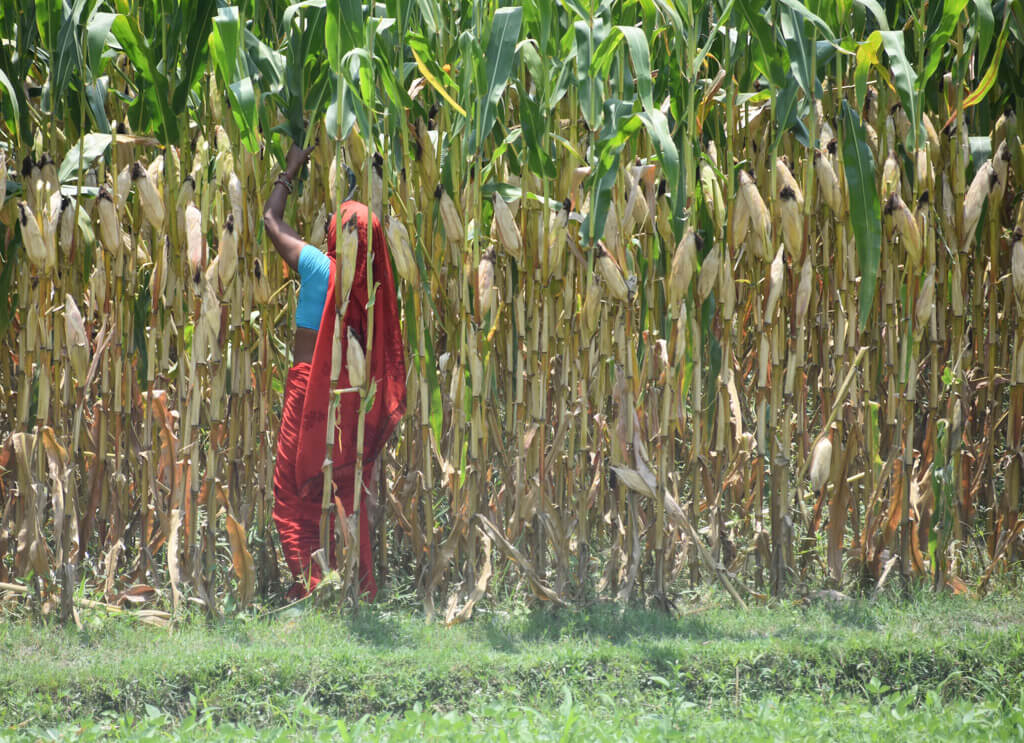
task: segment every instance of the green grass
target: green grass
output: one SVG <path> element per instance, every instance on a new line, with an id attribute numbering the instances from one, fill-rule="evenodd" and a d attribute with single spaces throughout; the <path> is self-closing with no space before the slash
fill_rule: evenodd
<path id="1" fill-rule="evenodd" d="M 210 728 L 222 737 L 331 739 L 343 730 L 360 740 L 434 737 L 558 740 L 567 728 L 571 739 L 656 739 L 671 733 L 699 738 L 749 735 L 795 739 L 829 736 L 832 729 L 859 740 L 951 731 L 965 738 L 1024 736 L 1024 617 L 1018 596 L 996 596 L 980 601 L 923 595 L 903 604 L 887 599 L 831 605 L 784 605 L 741 612 L 726 608 L 707 608 L 677 617 L 603 604 L 577 611 L 522 610 L 479 614 L 471 623 L 451 628 L 427 624 L 415 612 L 369 608 L 343 618 L 320 611 L 284 613 L 267 618 L 185 623 L 168 632 L 121 618 L 85 617 L 82 630 L 15 622 L 0 623 L 0 733 L 37 738 L 85 737 L 188 738 Z"/>

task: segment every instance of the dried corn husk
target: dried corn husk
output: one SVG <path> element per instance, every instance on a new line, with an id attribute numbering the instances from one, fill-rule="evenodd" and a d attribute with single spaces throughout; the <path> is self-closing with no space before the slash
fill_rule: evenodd
<path id="1" fill-rule="evenodd" d="M 144 217 L 154 230 L 162 231 L 165 215 L 163 203 L 159 193 L 140 162 L 136 162 L 132 167 L 132 179 L 139 197 L 142 212 Z"/>
<path id="2" fill-rule="evenodd" d="M 597 325 L 600 312 L 601 289 L 599 283 L 593 280 L 589 282 L 584 301 L 582 311 L 582 325 L 587 339 L 591 338 L 597 330 Z"/>
<path id="3" fill-rule="evenodd" d="M 97 218 L 99 222 L 99 231 L 100 241 L 104 249 L 116 257 L 121 254 L 122 246 L 120 235 L 120 226 L 116 208 L 109 192 L 105 187 L 101 187 L 98 192 L 97 203 Z"/>
<path id="4" fill-rule="evenodd" d="M 1011 268 L 1012 282 L 1015 295 L 1017 299 L 1018 303 L 1024 303 L 1024 242 L 1018 233 L 1012 247 Z"/>
<path id="5" fill-rule="evenodd" d="M 998 176 L 990 160 L 986 160 L 978 169 L 965 196 L 963 211 L 963 240 L 962 249 L 966 251 L 969 247 L 980 219 L 985 201 L 992 189 L 998 182 Z"/>
<path id="6" fill-rule="evenodd" d="M 353 329 L 349 326 L 347 333 L 346 367 L 348 372 L 349 384 L 351 387 L 362 388 L 366 380 L 365 355 L 361 344 Z"/>
<path id="7" fill-rule="evenodd" d="M 465 236 L 462 220 L 452 199 L 440 183 L 435 190 L 435 198 L 438 202 L 438 207 L 448 243 L 458 246 L 463 244 Z"/>
<path id="8" fill-rule="evenodd" d="M 477 269 L 477 295 L 481 316 L 491 309 L 494 297 L 495 255 L 494 250 L 490 249 L 481 256 Z"/>
<path id="9" fill-rule="evenodd" d="M 710 294 L 716 282 L 721 262 L 721 247 L 716 244 L 711 249 L 705 257 L 701 265 L 697 286 L 697 299 L 702 303 Z"/>
<path id="10" fill-rule="evenodd" d="M 835 171 L 829 159 L 816 152 L 814 156 L 814 162 L 815 174 L 821 196 L 835 216 L 842 216 L 845 212 L 839 181 Z"/>
<path id="11" fill-rule="evenodd" d="M 769 268 L 769 292 L 765 307 L 765 312 L 764 316 L 767 321 L 771 322 L 774 316 L 775 310 L 781 297 L 784 286 L 785 269 L 784 256 L 784 249 L 780 247 L 777 252 Z"/>
<path id="12" fill-rule="evenodd" d="M 884 213 L 892 222 L 901 239 L 901 243 L 907 251 L 907 259 L 908 267 L 920 267 L 922 249 L 921 238 L 917 223 L 909 209 L 897 192 L 893 192 L 885 203 Z"/>
<path id="13" fill-rule="evenodd" d="M 350 221 L 343 226 L 341 233 L 337 240 L 337 249 L 336 253 L 338 269 L 341 283 L 340 289 L 343 300 L 347 301 L 354 278 L 359 241 L 357 222 L 354 216 Z"/>
<path id="14" fill-rule="evenodd" d="M 397 219 L 392 218 L 387 220 L 386 237 L 397 270 L 402 279 L 414 286 L 418 281 L 418 267 L 414 256 L 408 231 L 403 223 Z"/>
<path id="15" fill-rule="evenodd" d="M 779 207 L 783 244 L 791 259 L 795 263 L 801 260 L 803 253 L 803 217 L 794 191 L 788 186 L 784 186 L 779 193 L 780 200 Z"/>
<path id="16" fill-rule="evenodd" d="M 668 286 L 668 299 L 670 307 L 674 309 L 681 305 L 689 289 L 697 263 L 698 243 L 699 237 L 691 226 L 686 231 L 677 246 L 671 265 Z"/>
<path id="17" fill-rule="evenodd" d="M 832 450 L 832 443 L 829 438 L 825 437 L 816 444 L 812 452 L 809 474 L 812 490 L 816 492 L 821 490 L 828 482 L 831 472 Z"/>
<path id="18" fill-rule="evenodd" d="M 22 239 L 26 252 L 31 263 L 38 269 L 44 269 L 51 264 L 49 253 L 37 220 L 28 203 L 24 200 L 18 203 L 19 215 L 19 223 L 21 227 Z"/>
<path id="19" fill-rule="evenodd" d="M 522 246 L 520 232 L 510 208 L 501 196 L 496 191 L 493 196 L 494 227 L 499 242 L 505 252 L 518 261 L 522 260 Z"/>
<path id="20" fill-rule="evenodd" d="M 916 340 L 920 339 L 929 327 L 931 318 L 934 311 L 935 279 L 934 270 L 930 270 L 927 274 L 921 285 L 915 309 L 915 324 L 913 333 Z"/>
<path id="21" fill-rule="evenodd" d="M 68 293 L 65 298 L 64 309 L 64 316 L 67 346 L 68 353 L 75 378 L 81 382 L 85 380 L 89 365 L 89 340 L 81 313 L 72 296 Z"/>
<path id="22" fill-rule="evenodd" d="M 269 283 L 261 262 L 258 257 L 253 259 L 253 276 L 254 280 L 253 291 L 254 300 L 259 304 L 266 304 L 269 300 L 271 296 L 271 292 Z"/>
<path id="23" fill-rule="evenodd" d="M 599 253 L 597 259 L 597 268 L 608 290 L 609 296 L 618 301 L 623 302 L 628 301 L 628 288 L 624 279 L 622 272 L 608 251 L 599 246 Z"/>
<path id="24" fill-rule="evenodd" d="M 802 330 L 805 325 L 812 289 L 813 268 L 811 259 L 807 258 L 804 262 L 801 271 L 800 279 L 797 290 L 794 311 L 794 323 L 797 330 Z"/>
<path id="25" fill-rule="evenodd" d="M 221 293 L 226 288 L 234 276 L 237 269 L 238 259 L 238 253 L 236 229 L 234 214 L 228 214 L 221 235 L 218 256 L 218 269 L 217 274 Z"/>

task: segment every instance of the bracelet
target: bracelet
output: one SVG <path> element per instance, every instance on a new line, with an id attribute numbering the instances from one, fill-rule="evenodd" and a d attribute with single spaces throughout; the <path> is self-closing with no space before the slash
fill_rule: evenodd
<path id="1" fill-rule="evenodd" d="M 292 192 L 292 184 L 290 179 L 286 175 L 282 173 L 277 178 L 275 181 L 275 186 L 280 185 L 284 187 L 289 194 Z"/>

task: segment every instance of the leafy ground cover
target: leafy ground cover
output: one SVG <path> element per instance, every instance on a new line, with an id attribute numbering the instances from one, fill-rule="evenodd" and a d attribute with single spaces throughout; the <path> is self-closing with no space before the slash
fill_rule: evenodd
<path id="1" fill-rule="evenodd" d="M 902 604 L 889 599 L 781 605 L 744 612 L 711 605 L 674 617 L 604 604 L 577 611 L 511 610 L 481 614 L 471 623 L 450 628 L 428 624 L 411 611 L 364 607 L 356 616 L 339 617 L 322 611 L 284 612 L 265 618 L 186 622 L 167 632 L 121 618 L 83 617 L 83 629 L 38 626 L 26 621 L 0 623 L 0 689 L 0 736 L 36 739 L 186 739 L 208 734 L 229 738 L 402 740 L 444 737 L 531 740 L 699 738 L 746 735 L 784 739 L 927 737 L 1011 739 L 1024 736 L 1024 617 L 1018 596 L 1002 595 L 979 601 L 924 595 Z"/>

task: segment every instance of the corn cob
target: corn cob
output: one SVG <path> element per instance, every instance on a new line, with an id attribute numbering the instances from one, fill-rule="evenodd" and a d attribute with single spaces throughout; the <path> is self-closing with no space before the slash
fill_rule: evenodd
<path id="1" fill-rule="evenodd" d="M 783 243 L 791 259 L 795 263 L 801 260 L 803 252 L 803 216 L 794 191 L 788 186 L 783 186 L 779 193 L 780 200 L 779 211 L 782 230 Z"/>
<path id="2" fill-rule="evenodd" d="M 403 223 L 395 218 L 386 219 L 387 226 L 386 238 L 397 270 L 402 279 L 414 286 L 418 283 L 418 266 L 415 260 L 408 231 Z"/>
<path id="3" fill-rule="evenodd" d="M 815 446 L 812 452 L 809 474 L 812 490 L 816 492 L 821 490 L 826 484 L 831 474 L 832 444 L 828 437 L 823 437 Z"/>
<path id="4" fill-rule="evenodd" d="M 815 174 L 821 196 L 832 212 L 838 217 L 842 216 L 845 212 L 842 200 L 842 195 L 837 175 L 829 159 L 818 152 L 814 153 L 814 162 Z"/>
<path id="5" fill-rule="evenodd" d="M 801 269 L 800 281 L 798 285 L 794 310 L 794 325 L 797 330 L 801 330 L 804 328 L 812 290 L 812 285 L 813 271 L 811 258 L 806 258 Z"/>
<path id="6" fill-rule="evenodd" d="M 608 251 L 599 243 L 597 249 L 597 267 L 610 296 L 617 301 L 626 302 L 629 294 L 627 285 L 624 279 L 622 272 Z"/>
<path id="7" fill-rule="evenodd" d="M 909 209 L 897 192 L 892 192 L 885 204 L 884 213 L 892 222 L 901 239 L 901 243 L 907 252 L 908 260 L 908 268 L 920 266 L 922 254 L 921 238 L 917 223 Z"/>
<path id="8" fill-rule="evenodd" d="M 234 214 L 228 214 L 221 234 L 220 243 L 218 247 L 218 269 L 217 274 L 221 293 L 228 286 L 235 274 L 238 262 L 237 231 Z"/>
<path id="9" fill-rule="evenodd" d="M 1000 181 L 991 160 L 986 160 L 978 169 L 965 196 L 963 210 L 963 241 L 961 249 L 967 252 L 980 219 L 986 198 Z"/>
<path id="10" fill-rule="evenodd" d="M 150 179 L 146 170 L 139 161 L 132 166 L 131 175 L 141 203 L 143 215 L 154 230 L 162 231 L 165 215 L 162 200 L 154 184 Z"/>
<path id="11" fill-rule="evenodd" d="M 494 228 L 497 234 L 498 240 L 505 252 L 518 261 L 522 261 L 522 245 L 520 232 L 510 208 L 501 196 L 496 191 L 493 196 Z M 448 229 L 446 220 L 446 230 Z"/>
<path id="12" fill-rule="evenodd" d="M 116 208 L 109 192 L 105 187 L 100 187 L 97 199 L 97 217 L 99 221 L 99 231 L 100 241 L 104 249 L 116 257 L 120 255 L 122 250 L 122 245 L 120 237 L 120 225 Z"/>
<path id="13" fill-rule="evenodd" d="M 127 199 L 131 191 L 132 183 L 132 165 L 126 165 L 119 173 L 114 184 L 116 193 L 112 194 L 115 200 L 118 215 L 123 217 L 125 207 L 127 203 Z"/>
<path id="14" fill-rule="evenodd" d="M 67 294 L 65 298 L 64 315 L 67 349 L 74 374 L 81 384 L 85 380 L 89 365 L 89 344 L 88 337 L 80 310 L 71 295 Z"/>
<path id="15" fill-rule="evenodd" d="M 236 172 L 231 172 L 228 177 L 227 182 L 227 187 L 229 202 L 234 220 L 234 226 L 236 231 L 242 231 L 245 225 L 244 220 L 244 199 L 242 183 Z"/>
<path id="16" fill-rule="evenodd" d="M 253 259 L 253 276 L 254 280 L 253 291 L 254 300 L 259 304 L 266 304 L 269 300 L 271 296 L 270 285 L 259 257 Z"/>
<path id="17" fill-rule="evenodd" d="M 477 269 L 477 294 L 480 316 L 484 315 L 491 309 L 494 296 L 495 255 L 493 247 L 481 256 Z"/>
<path id="18" fill-rule="evenodd" d="M 1024 239 L 1019 232 L 1015 232 L 1015 238 L 1012 246 L 1011 269 L 1012 283 L 1017 302 L 1024 307 Z"/>
<path id="19" fill-rule="evenodd" d="M 754 251 L 756 255 L 766 261 L 771 261 L 773 257 L 771 251 L 771 218 L 770 213 L 751 175 L 741 169 L 739 179 L 739 190 L 737 194 L 737 200 L 745 200 L 751 230 L 756 237 L 754 244 Z"/>
<path id="20" fill-rule="evenodd" d="M 348 372 L 349 386 L 357 388 L 362 388 L 365 382 L 366 371 L 364 350 L 356 334 L 350 326 L 347 331 L 346 367 Z"/>
<path id="21" fill-rule="evenodd" d="M 465 234 L 461 218 L 453 201 L 440 183 L 435 190 L 434 195 L 437 202 L 446 237 L 449 243 L 456 246 L 460 246 L 464 243 Z"/>
<path id="22" fill-rule="evenodd" d="M 716 244 L 711 249 L 705 257 L 701 265 L 700 272 L 698 276 L 697 293 L 697 297 L 700 303 L 703 303 L 705 299 L 709 296 L 716 282 L 721 262 L 721 250 L 720 246 Z"/>
<path id="23" fill-rule="evenodd" d="M 571 207 L 571 201 L 567 197 L 558 212 L 554 215 L 549 232 L 549 239 L 547 257 L 546 276 L 549 278 L 558 276 L 561 272 L 562 262 L 568 240 L 568 224 Z"/>
<path id="24" fill-rule="evenodd" d="M 40 171 L 40 177 L 46 188 L 46 192 L 48 196 L 59 191 L 60 186 L 58 178 L 57 166 L 54 160 L 50 157 L 49 153 L 43 153 L 38 164 Z"/>
<path id="25" fill-rule="evenodd" d="M 22 240 L 30 262 L 38 269 L 45 270 L 49 262 L 48 251 L 37 220 L 26 200 L 18 203 L 19 213 L 19 223 L 21 227 Z"/>
<path id="26" fill-rule="evenodd" d="M 697 263 L 697 257 L 699 237 L 693 228 L 689 227 L 677 245 L 670 271 L 668 286 L 668 296 L 669 306 L 674 309 L 681 305 L 689 289 Z"/>
<path id="27" fill-rule="evenodd" d="M 784 249 L 780 247 L 769 268 L 769 291 L 766 303 L 764 316 L 767 321 L 772 322 L 775 310 L 781 297 L 784 286 L 785 269 L 784 256 Z"/>
<path id="28" fill-rule="evenodd" d="M 923 281 L 919 292 L 915 309 L 915 324 L 913 332 L 915 340 L 920 340 L 930 325 L 930 321 L 934 311 L 935 277 L 934 270 L 930 270 Z"/>
<path id="29" fill-rule="evenodd" d="M 62 197 L 57 218 L 57 241 L 62 253 L 65 257 L 69 257 L 74 240 L 75 224 L 75 210 L 74 203 L 70 197 Z"/>
<path id="30" fill-rule="evenodd" d="M 347 301 L 353 283 L 359 242 L 357 222 L 355 216 L 345 225 L 339 238 L 336 253 L 338 265 L 338 273 L 341 283 L 340 288 L 343 301 Z"/>
<path id="31" fill-rule="evenodd" d="M 97 260 L 89 278 L 90 308 L 92 312 L 97 313 L 101 311 L 106 302 L 106 275 L 103 260 Z"/>
<path id="32" fill-rule="evenodd" d="M 185 209 L 185 230 L 186 252 L 191 276 L 194 283 L 198 282 L 198 278 L 202 269 L 203 253 L 202 216 L 200 210 L 191 202 Z"/>
<path id="33" fill-rule="evenodd" d="M 883 168 L 881 191 L 882 195 L 886 198 L 893 193 L 899 193 L 901 188 L 900 177 L 900 169 L 893 150 L 891 150 L 884 163 Z"/>

